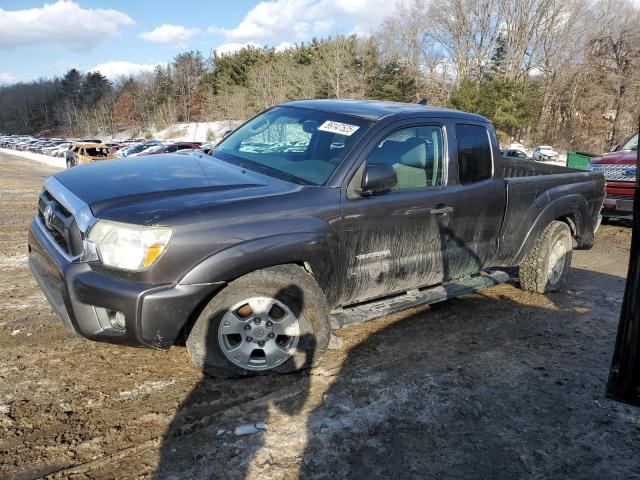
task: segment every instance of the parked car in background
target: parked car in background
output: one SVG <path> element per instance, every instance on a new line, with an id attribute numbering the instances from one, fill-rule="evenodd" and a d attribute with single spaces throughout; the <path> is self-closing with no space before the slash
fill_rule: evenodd
<path id="1" fill-rule="evenodd" d="M 67 169 L 78 165 L 91 163 L 97 161 L 113 159 L 117 158 L 111 148 L 103 144 L 83 143 L 74 145 L 71 150 L 72 154 L 67 159 Z"/>
<path id="2" fill-rule="evenodd" d="M 58 145 L 50 150 L 49 154 L 52 156 L 56 157 L 60 157 L 64 156 L 64 153 L 68 150 L 71 145 L 71 143 L 70 142 L 66 142 Z"/>
<path id="3" fill-rule="evenodd" d="M 555 161 L 559 158 L 559 153 L 550 146 L 538 146 L 533 149 L 532 154 L 533 159 L 537 161 Z"/>
<path id="4" fill-rule="evenodd" d="M 177 151 L 188 149 L 199 149 L 202 143 L 198 142 L 177 142 L 172 144 L 162 145 L 156 146 L 139 153 L 138 156 L 147 155 L 152 155 L 179 152 Z"/>
<path id="5" fill-rule="evenodd" d="M 590 163 L 586 170 L 603 173 L 606 181 L 606 193 L 602 213 L 603 217 L 618 217 L 631 218 L 633 211 L 633 201 L 637 170 L 636 166 L 638 142 L 638 132 L 621 144 L 613 147 L 611 152 L 605 153 L 600 157 L 594 158 Z"/>
<path id="6" fill-rule="evenodd" d="M 523 153 L 528 156 L 528 151 L 524 144 L 520 143 L 522 142 L 515 141 L 510 144 L 507 148 L 511 150 L 517 150 Z"/>
<path id="7" fill-rule="evenodd" d="M 501 155 L 504 157 L 515 159 L 526 160 L 534 160 L 525 153 L 518 149 L 512 149 L 508 148 L 510 149 L 501 149 Z"/>
<path id="8" fill-rule="evenodd" d="M 147 149 L 158 146 L 160 144 L 156 141 L 154 142 L 149 142 L 139 143 L 133 144 L 119 150 L 116 155 L 119 157 L 127 157 L 132 155 L 137 154 Z"/>

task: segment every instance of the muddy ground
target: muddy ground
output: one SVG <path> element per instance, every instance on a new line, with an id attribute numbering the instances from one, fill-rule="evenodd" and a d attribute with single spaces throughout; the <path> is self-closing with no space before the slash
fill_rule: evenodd
<path id="1" fill-rule="evenodd" d="M 0 478 L 217 478 L 573 478 L 640 478 L 640 410 L 607 400 L 604 394 L 626 274 L 630 231 L 625 225 L 603 225 L 593 251 L 576 253 L 568 292 L 545 295 L 529 294 L 511 283 L 423 309 L 417 309 L 338 332 L 344 348 L 330 351 L 318 368 L 304 374 L 236 380 L 205 379 L 190 363 L 183 347 L 164 352 L 105 345 L 67 337 L 30 276 L 26 262 L 26 234 L 42 181 L 54 170 L 25 160 L 0 154 Z"/>

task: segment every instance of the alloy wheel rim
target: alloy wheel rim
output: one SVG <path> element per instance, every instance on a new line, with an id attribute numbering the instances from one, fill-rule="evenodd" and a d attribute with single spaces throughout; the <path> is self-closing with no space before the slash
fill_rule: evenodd
<path id="1" fill-rule="evenodd" d="M 276 299 L 267 297 L 251 297 L 236 304 L 225 312 L 218 329 L 218 339 L 221 350 L 228 360 L 242 368 L 255 371 L 268 370 L 284 363 L 295 352 L 300 336 L 300 328 L 299 321 L 288 306 Z"/>

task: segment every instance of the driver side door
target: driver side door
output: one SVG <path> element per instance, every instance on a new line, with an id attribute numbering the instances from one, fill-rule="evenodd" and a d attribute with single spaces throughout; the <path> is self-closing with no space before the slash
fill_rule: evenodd
<path id="1" fill-rule="evenodd" d="M 390 191 L 378 195 L 345 197 L 342 204 L 341 250 L 340 304 L 349 304 L 404 291 L 421 286 L 439 284 L 446 276 L 446 264 L 443 259 L 444 240 L 442 236 L 442 222 L 448 222 L 450 193 L 446 188 L 446 143 L 444 125 L 435 123 L 411 124 L 394 130 L 376 139 L 361 169 L 367 165 L 390 164 L 396 172 L 397 183 Z M 351 181 L 356 184 L 362 180 L 357 173 Z"/>

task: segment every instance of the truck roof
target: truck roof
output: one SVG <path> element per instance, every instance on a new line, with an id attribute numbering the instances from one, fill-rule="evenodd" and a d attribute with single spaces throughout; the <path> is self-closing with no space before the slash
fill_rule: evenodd
<path id="1" fill-rule="evenodd" d="M 466 119 L 471 121 L 490 122 L 486 117 L 479 115 L 446 108 L 435 107 L 418 104 L 387 101 L 338 99 L 320 99 L 316 100 L 302 100 L 286 102 L 282 105 L 317 110 L 333 113 L 355 116 L 370 120 L 376 121 L 386 117 L 396 116 L 401 117 L 413 116 L 418 117 L 440 117 Z"/>

